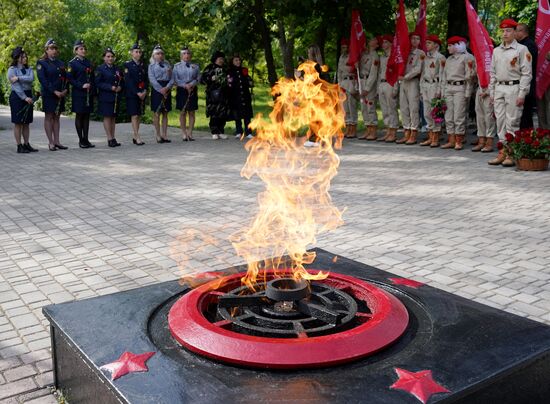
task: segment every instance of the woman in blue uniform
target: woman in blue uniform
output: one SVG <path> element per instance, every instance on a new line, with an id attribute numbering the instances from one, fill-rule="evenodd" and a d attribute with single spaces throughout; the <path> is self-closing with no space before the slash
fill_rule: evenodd
<path id="1" fill-rule="evenodd" d="M 131 60 L 124 63 L 124 84 L 126 100 L 126 112 L 131 118 L 133 133 L 133 144 L 140 146 L 146 144 L 140 139 L 139 130 L 141 117 L 144 113 L 145 105 L 145 99 L 147 95 L 147 74 L 146 67 L 142 60 L 142 51 L 139 44 L 135 43 L 130 50 L 131 56 Z"/>
<path id="2" fill-rule="evenodd" d="M 83 40 L 77 40 L 74 45 L 73 49 L 75 56 L 69 63 L 68 72 L 69 81 L 72 87 L 72 110 L 75 114 L 75 125 L 79 140 L 79 148 L 92 148 L 96 146 L 89 142 L 88 138 L 90 115 L 93 109 L 93 88 L 92 84 L 93 74 L 93 70 L 91 62 L 86 57 L 86 48 Z"/>
<path id="3" fill-rule="evenodd" d="M 197 85 L 199 80 L 200 72 L 199 65 L 191 62 L 192 52 L 188 47 L 184 47 L 180 52 L 180 62 L 174 65 L 173 76 L 174 83 L 177 87 L 176 98 L 176 107 L 180 111 L 180 126 L 182 133 L 182 137 L 183 141 L 194 141 L 192 134 L 194 128 L 195 118 L 195 112 L 198 108 L 198 102 Z M 189 127 L 187 127 L 187 114 L 189 117 Z"/>
<path id="4" fill-rule="evenodd" d="M 157 143 L 168 143 L 172 142 L 167 138 L 168 122 L 168 112 L 171 111 L 171 89 L 173 84 L 171 64 L 164 59 L 164 52 L 160 45 L 156 45 L 153 51 L 148 69 L 148 75 L 149 81 L 152 87 L 151 98 L 151 109 L 154 113 L 153 118 L 153 122 L 156 132 Z M 162 131 L 161 128 L 161 114 L 162 116 Z"/>
<path id="5" fill-rule="evenodd" d="M 103 54 L 104 63 L 96 69 L 95 78 L 95 85 L 98 90 L 98 114 L 103 115 L 103 123 L 107 138 L 109 147 L 114 147 L 122 145 L 117 142 L 115 136 L 116 118 L 122 92 L 122 82 L 123 78 L 122 73 L 114 64 L 115 60 L 115 54 L 111 47 L 107 47 Z"/>
<path id="6" fill-rule="evenodd" d="M 27 56 L 22 47 L 16 47 L 11 54 L 12 62 L 8 70 L 7 75 L 8 79 L 11 84 L 11 91 L 9 101 L 11 112 L 11 121 L 14 125 L 14 135 L 17 145 L 17 153 L 23 153 L 38 152 L 29 143 L 30 130 L 29 125 L 33 120 L 33 109 L 32 84 L 34 79 L 33 70 L 28 65 L 28 61 Z M 23 136 L 24 143 L 20 142 Z"/>
<path id="7" fill-rule="evenodd" d="M 50 152 L 51 151 L 68 149 L 61 144 L 59 139 L 60 133 L 60 115 L 65 109 L 65 98 L 68 92 L 66 71 L 64 62 L 58 59 L 58 48 L 56 42 L 52 39 L 48 39 L 45 45 L 45 51 L 42 57 L 37 63 L 36 67 L 37 71 L 37 75 L 41 85 L 42 102 L 45 115 L 44 124 L 46 135 L 48 139 Z"/>

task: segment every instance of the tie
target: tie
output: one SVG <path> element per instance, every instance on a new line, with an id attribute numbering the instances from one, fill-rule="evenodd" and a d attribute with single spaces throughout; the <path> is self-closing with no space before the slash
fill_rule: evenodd
<path id="1" fill-rule="evenodd" d="M 164 63 L 162 62 L 160 62 L 159 65 L 161 68 L 164 68 Z"/>
<path id="2" fill-rule="evenodd" d="M 24 68 L 21 69 L 22 74 L 26 74 L 26 69 Z"/>
<path id="3" fill-rule="evenodd" d="M 186 63 L 186 67 L 189 68 L 190 68 L 190 64 L 188 63 Z"/>

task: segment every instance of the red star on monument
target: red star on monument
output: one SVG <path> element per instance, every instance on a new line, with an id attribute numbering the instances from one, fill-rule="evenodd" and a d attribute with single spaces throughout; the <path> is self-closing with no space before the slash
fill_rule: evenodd
<path id="1" fill-rule="evenodd" d="M 403 390 L 415 396 L 420 401 L 425 404 L 433 394 L 439 393 L 450 392 L 450 391 L 438 383 L 433 379 L 431 370 L 422 370 L 417 372 L 413 372 L 398 368 L 394 368 L 399 378 L 390 388 Z"/>
<path id="2" fill-rule="evenodd" d="M 388 278 L 390 281 L 396 285 L 401 285 L 410 287 L 416 289 L 420 287 L 421 286 L 425 285 L 424 283 L 410 279 L 404 278 Z"/>
<path id="3" fill-rule="evenodd" d="M 100 369 L 109 371 L 111 374 L 111 379 L 114 380 L 129 373 L 136 372 L 146 372 L 148 369 L 145 362 L 155 354 L 155 352 L 147 352 L 140 354 L 136 354 L 126 351 L 115 361 L 101 366 Z"/>

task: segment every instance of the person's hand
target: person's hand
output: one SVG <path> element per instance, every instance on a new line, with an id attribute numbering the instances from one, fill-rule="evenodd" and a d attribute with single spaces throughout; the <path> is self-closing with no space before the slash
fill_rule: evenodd
<path id="1" fill-rule="evenodd" d="M 487 98 L 485 97 L 489 96 L 489 94 L 485 92 L 481 91 L 483 92 L 480 92 L 480 96 L 483 98 Z"/>
<path id="2" fill-rule="evenodd" d="M 522 98 L 518 97 L 516 100 L 516 106 L 523 106 L 524 104 L 524 100 L 525 102 L 524 98 Z"/>
<path id="3" fill-rule="evenodd" d="M 113 92 L 116 92 L 116 88 L 118 88 L 116 86 L 112 86 L 111 89 Z"/>
<path id="4" fill-rule="evenodd" d="M 400 81 L 404 80 L 404 76 L 400 75 L 402 76 L 398 76 L 398 80 Z"/>
<path id="5" fill-rule="evenodd" d="M 143 92 L 139 93 L 138 92 L 138 97 L 142 100 L 144 100 L 146 96 L 146 91 Z"/>
<path id="6" fill-rule="evenodd" d="M 32 105 L 34 102 L 32 99 L 33 98 L 28 97 L 26 98 L 25 99 L 25 100 L 27 103 Z"/>
<path id="7" fill-rule="evenodd" d="M 10 78 L 11 83 L 14 83 L 18 81 L 20 79 L 16 76 L 14 76 Z"/>
<path id="8" fill-rule="evenodd" d="M 91 84 L 90 83 L 86 83 L 82 86 L 84 90 L 85 89 L 89 89 L 91 86 Z"/>
<path id="9" fill-rule="evenodd" d="M 121 86 L 117 86 L 115 91 L 117 92 L 117 93 L 122 91 L 122 87 Z"/>
<path id="10" fill-rule="evenodd" d="M 68 89 L 66 89 L 61 93 L 62 95 L 62 97 L 66 97 L 68 93 Z"/>
<path id="11" fill-rule="evenodd" d="M 166 87 L 162 87 L 164 88 L 161 88 L 159 92 L 166 98 L 167 92 L 168 94 L 168 88 Z"/>
<path id="12" fill-rule="evenodd" d="M 62 98 L 63 95 L 62 94 L 60 91 L 54 91 L 54 95 L 58 97 L 58 98 Z"/>

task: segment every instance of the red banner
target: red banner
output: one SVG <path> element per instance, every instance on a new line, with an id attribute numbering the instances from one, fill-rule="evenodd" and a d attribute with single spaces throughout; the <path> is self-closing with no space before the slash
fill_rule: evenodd
<path id="1" fill-rule="evenodd" d="M 427 9 L 426 0 L 421 0 L 416 24 L 415 32 L 420 35 L 421 40 L 419 48 L 426 52 L 426 48 L 427 26 L 426 16 L 427 14 Z"/>
<path id="2" fill-rule="evenodd" d="M 550 51 L 550 0 L 539 0 L 535 39 L 538 47 L 538 58 L 536 72 L 536 97 L 541 100 L 546 90 L 550 87 L 550 61 L 545 57 Z"/>
<path id="3" fill-rule="evenodd" d="M 363 29 L 362 23 L 360 17 L 360 12 L 357 10 L 352 10 L 352 17 L 350 39 L 349 55 L 348 60 L 348 65 L 353 66 L 360 60 L 362 52 L 366 45 L 366 38 Z"/>
<path id="4" fill-rule="evenodd" d="M 403 0 L 400 0 L 398 10 L 396 14 L 396 24 L 395 33 L 392 45 L 391 54 L 388 62 L 386 76 L 387 82 L 393 87 L 398 80 L 398 77 L 405 74 L 407 60 L 410 50 L 410 45 L 408 28 L 405 13 L 405 9 Z"/>
<path id="5" fill-rule="evenodd" d="M 492 41 L 487 31 L 469 0 L 465 0 L 465 5 L 466 9 L 471 48 L 476 60 L 479 83 L 482 88 L 486 88 L 489 87 L 492 56 L 493 52 L 493 46 Z"/>

